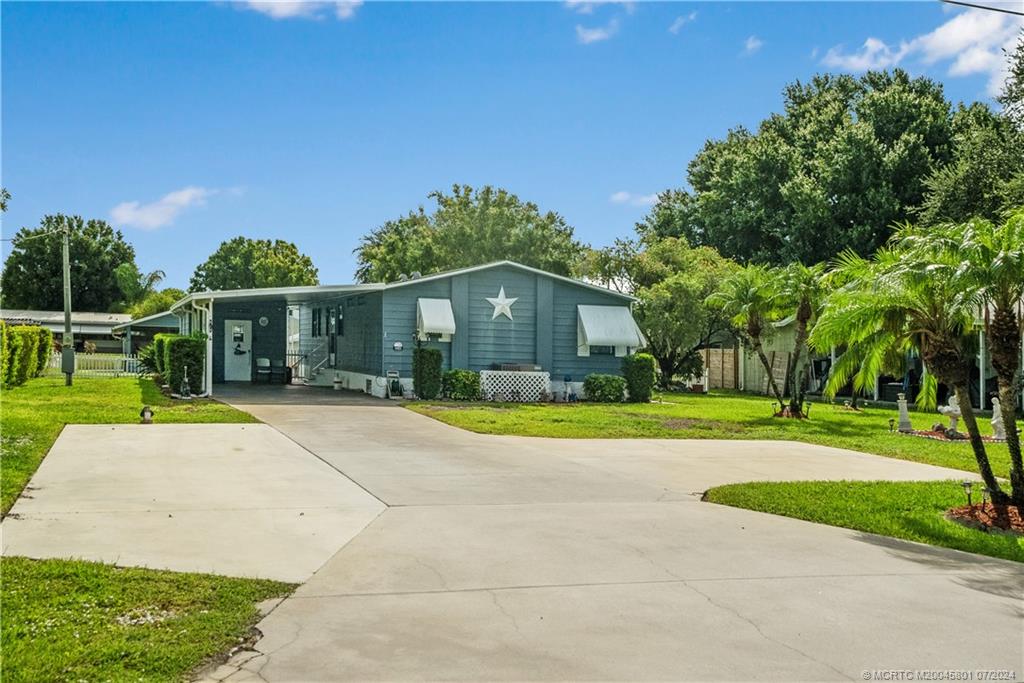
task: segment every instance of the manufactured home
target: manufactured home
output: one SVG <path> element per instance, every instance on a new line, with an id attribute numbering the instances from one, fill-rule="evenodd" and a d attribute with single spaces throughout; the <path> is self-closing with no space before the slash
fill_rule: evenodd
<path id="1" fill-rule="evenodd" d="M 418 345 L 440 349 L 444 368 L 482 371 L 485 394 L 520 397 L 579 392 L 585 376 L 592 373 L 620 374 L 621 359 L 646 343 L 631 314 L 632 296 L 509 261 L 505 261 L 388 283 L 256 289 L 191 293 L 170 309 L 181 321 L 181 331 L 207 333 L 207 361 L 202 373 L 203 390 L 214 394 L 217 383 L 253 381 L 267 369 L 287 369 L 288 375 L 314 385 L 337 385 L 382 397 L 412 391 L 412 353 Z"/>

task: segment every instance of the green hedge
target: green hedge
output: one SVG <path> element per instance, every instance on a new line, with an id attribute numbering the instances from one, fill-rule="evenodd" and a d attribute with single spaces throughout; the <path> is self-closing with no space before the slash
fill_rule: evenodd
<path id="1" fill-rule="evenodd" d="M 155 371 L 162 376 L 164 375 L 164 363 L 166 356 L 166 342 L 169 337 L 179 336 L 171 333 L 159 333 L 154 336 L 153 341 L 155 365 Z M 164 383 L 167 383 L 165 376 Z"/>
<path id="2" fill-rule="evenodd" d="M 446 398 L 463 401 L 475 401 L 480 399 L 481 392 L 480 387 L 480 376 L 478 372 L 461 369 L 452 369 L 443 373 L 442 380 L 442 393 Z"/>
<path id="3" fill-rule="evenodd" d="M 418 347 L 413 349 L 412 366 L 414 387 L 416 394 L 420 399 L 429 400 L 435 399 L 440 394 L 443 357 L 440 349 Z"/>
<path id="4" fill-rule="evenodd" d="M 200 393 L 203 379 L 203 364 L 206 347 L 206 339 L 204 335 L 180 335 L 168 334 L 163 338 L 164 356 L 162 363 L 163 370 L 161 374 L 173 393 L 179 393 L 185 374 L 186 367 L 190 388 L 193 393 Z"/>
<path id="5" fill-rule="evenodd" d="M 0 385 L 8 386 L 8 376 L 10 344 L 8 334 L 8 326 L 4 321 L 0 320 Z"/>
<path id="6" fill-rule="evenodd" d="M 621 376 L 594 373 L 586 376 L 584 382 L 584 393 L 587 400 L 596 402 L 609 403 L 615 403 L 623 401 L 627 381 Z"/>
<path id="7" fill-rule="evenodd" d="M 655 359 L 652 355 L 645 353 L 640 353 L 624 357 L 622 363 L 622 370 L 628 391 L 628 397 L 630 402 L 650 402 L 657 379 Z"/>
<path id="8" fill-rule="evenodd" d="M 13 326 L 8 329 L 8 361 L 6 382 L 7 386 L 17 386 L 25 383 L 28 378 L 35 376 L 38 366 L 38 357 L 37 352 L 39 339 L 38 326 Z"/>
<path id="9" fill-rule="evenodd" d="M 35 376 L 41 376 L 46 369 L 50 358 L 53 352 L 53 334 L 49 328 L 37 327 L 37 363 Z"/>

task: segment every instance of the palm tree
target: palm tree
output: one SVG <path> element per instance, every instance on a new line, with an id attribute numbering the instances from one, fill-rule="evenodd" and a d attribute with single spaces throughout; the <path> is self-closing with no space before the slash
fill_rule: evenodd
<path id="1" fill-rule="evenodd" d="M 992 365 L 997 374 L 997 384 L 1002 416 L 1007 429 L 1007 444 L 1011 460 L 1010 478 L 1014 505 L 1024 508 L 1024 471 L 1015 410 L 1020 378 L 1021 340 L 1024 322 L 1017 310 L 1024 299 L 1024 207 L 1009 215 L 1004 223 L 997 225 L 988 220 L 976 219 L 965 223 L 940 226 L 926 233 L 907 228 L 896 236 L 940 277 L 950 277 L 963 284 L 974 297 L 975 309 L 984 311 L 986 333 L 989 343 Z"/>
<path id="2" fill-rule="evenodd" d="M 807 364 L 801 365 L 802 355 L 807 346 L 810 323 L 817 314 L 823 301 L 827 283 L 824 278 L 825 266 L 821 263 L 809 267 L 797 262 L 789 265 L 782 270 L 779 277 L 781 287 L 775 302 L 777 306 L 793 311 L 796 328 L 794 351 L 788 364 L 787 375 L 789 382 L 790 414 L 794 416 L 803 416 L 804 388 L 806 378 Z"/>
<path id="3" fill-rule="evenodd" d="M 115 270 L 115 275 L 119 288 L 122 293 L 122 306 L 127 309 L 141 302 L 155 291 L 156 287 L 165 277 L 164 271 L 156 270 L 149 273 L 142 273 L 134 262 L 127 262 L 118 266 Z"/>
<path id="4" fill-rule="evenodd" d="M 778 272 L 758 265 L 748 265 L 723 280 L 718 291 L 707 298 L 708 305 L 721 309 L 731 320 L 746 343 L 754 350 L 765 370 L 769 386 L 781 409 L 785 404 L 785 398 L 778 386 L 762 344 L 765 336 L 771 332 L 770 321 L 775 312 L 774 280 L 778 277 Z"/>
<path id="5" fill-rule="evenodd" d="M 897 355 L 915 348 L 935 379 L 953 387 L 980 473 L 995 503 L 1006 503 L 1010 499 L 1001 489 L 992 471 L 973 410 L 968 389 L 975 308 L 973 295 L 968 291 L 962 277 L 948 271 L 957 262 L 946 253 L 930 253 L 928 263 L 908 247 L 898 242 L 880 250 L 869 260 L 845 253 L 837 262 L 835 279 L 847 282 L 831 294 L 811 334 L 811 343 L 819 349 L 848 344 L 847 353 L 855 353 L 845 368 L 857 367 L 871 375 Z M 905 238 L 915 228 L 905 227 L 900 234 Z M 939 272 L 939 263 L 947 270 Z"/>

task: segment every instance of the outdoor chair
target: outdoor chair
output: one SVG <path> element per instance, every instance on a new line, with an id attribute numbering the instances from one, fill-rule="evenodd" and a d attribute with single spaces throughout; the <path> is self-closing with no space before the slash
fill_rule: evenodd
<path id="1" fill-rule="evenodd" d="M 275 359 L 270 361 L 270 376 L 269 381 L 276 383 L 279 382 L 286 385 L 288 383 L 289 368 L 286 367 L 284 360 Z"/>
<path id="2" fill-rule="evenodd" d="M 268 358 L 256 358 L 256 373 L 254 379 L 257 383 L 262 381 L 269 383 L 272 376 L 271 363 Z"/>

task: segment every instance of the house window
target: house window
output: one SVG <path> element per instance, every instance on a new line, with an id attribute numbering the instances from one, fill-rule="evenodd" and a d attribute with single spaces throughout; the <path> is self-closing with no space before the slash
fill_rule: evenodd
<path id="1" fill-rule="evenodd" d="M 321 336 L 322 330 L 322 308 L 312 308 L 311 332 L 311 336 L 315 338 Z"/>
<path id="2" fill-rule="evenodd" d="M 337 336 L 344 336 L 344 316 L 342 306 L 339 305 L 337 309 Z"/>
<path id="3" fill-rule="evenodd" d="M 615 346 L 596 345 L 592 345 L 589 347 L 590 355 L 615 355 Z"/>

